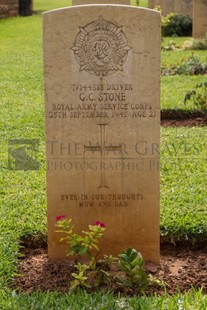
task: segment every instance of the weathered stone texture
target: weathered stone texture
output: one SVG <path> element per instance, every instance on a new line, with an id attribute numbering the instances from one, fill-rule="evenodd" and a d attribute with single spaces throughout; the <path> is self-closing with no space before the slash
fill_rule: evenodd
<path id="1" fill-rule="evenodd" d="M 16 16 L 18 15 L 19 5 L 19 1 L 17 0 L 0 0 L 0 7 L 3 7 L 0 10 L 0 18 L 4 18 L 9 17 Z"/>
<path id="2" fill-rule="evenodd" d="M 193 5 L 193 37 L 196 38 L 204 37 L 207 33 L 207 0 L 194 0 Z"/>
<path id="3" fill-rule="evenodd" d="M 98 221 L 105 223 L 106 231 L 100 246 L 102 254 L 111 254 L 116 256 L 122 251 L 132 246 L 142 253 L 146 260 L 159 262 L 159 150 L 160 102 L 160 12 L 130 6 L 106 5 L 90 5 L 63 9 L 44 13 L 44 49 L 47 161 L 48 244 L 49 259 L 65 259 L 66 245 L 60 242 L 60 236 L 55 230 L 55 218 L 60 214 L 72 219 L 78 232 L 87 229 L 88 225 Z"/>

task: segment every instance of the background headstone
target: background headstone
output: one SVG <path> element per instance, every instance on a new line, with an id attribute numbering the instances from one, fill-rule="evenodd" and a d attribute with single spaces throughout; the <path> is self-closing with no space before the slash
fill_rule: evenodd
<path id="1" fill-rule="evenodd" d="M 61 214 L 73 219 L 77 232 L 85 231 L 89 225 L 101 220 L 106 226 L 106 231 L 100 245 L 101 254 L 111 254 L 116 256 L 125 249 L 133 247 L 140 251 L 146 260 L 159 262 L 159 140 L 160 114 L 159 104 L 160 88 L 160 14 L 154 11 L 130 6 L 104 5 L 92 5 L 55 10 L 44 14 L 44 57 L 45 75 L 47 180 L 48 228 L 48 253 L 50 259 L 64 259 L 67 246 L 60 242 L 60 236 L 55 230 L 55 218 Z"/>
<path id="2" fill-rule="evenodd" d="M 6 5 L 1 5 L 0 3 L 0 19 L 3 19 L 9 17 L 9 13 L 8 6 Z"/>
<path id="3" fill-rule="evenodd" d="M 175 12 L 175 0 L 163 0 L 161 4 L 162 11 L 162 15 L 165 16 L 169 14 L 170 13 Z"/>
<path id="4" fill-rule="evenodd" d="M 207 0 L 194 0 L 193 5 L 193 37 L 196 38 L 202 37 L 206 35 L 207 33 Z"/>
<path id="5" fill-rule="evenodd" d="M 72 0 L 72 5 L 78 5 L 95 4 L 117 4 L 126 5 L 130 5 L 130 0 Z"/>
<path id="6" fill-rule="evenodd" d="M 0 4 L 1 8 L 0 12 L 3 14 L 1 14 L 4 18 L 7 17 L 11 17 L 18 16 L 19 12 L 19 0 L 0 0 Z"/>
<path id="7" fill-rule="evenodd" d="M 148 8 L 153 9 L 154 9 L 155 5 L 155 0 L 148 0 Z"/>
<path id="8" fill-rule="evenodd" d="M 175 9 L 176 13 L 189 16 L 192 17 L 193 11 L 193 0 L 175 0 Z"/>
<path id="9" fill-rule="evenodd" d="M 163 1 L 164 0 L 156 0 L 154 1 L 155 5 L 155 6 L 159 6 L 162 7 Z"/>
<path id="10" fill-rule="evenodd" d="M 19 14 L 22 16 L 31 16 L 33 12 L 33 0 L 19 0 Z"/>

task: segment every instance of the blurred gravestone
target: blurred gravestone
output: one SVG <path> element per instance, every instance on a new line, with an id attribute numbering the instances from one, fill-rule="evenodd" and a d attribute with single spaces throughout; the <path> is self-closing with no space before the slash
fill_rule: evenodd
<path id="1" fill-rule="evenodd" d="M 163 1 L 164 0 L 154 0 L 155 6 L 159 6 L 162 7 Z"/>
<path id="2" fill-rule="evenodd" d="M 148 0 L 148 8 L 153 9 L 155 8 L 155 0 Z"/>
<path id="3" fill-rule="evenodd" d="M 207 0 L 194 0 L 193 5 L 193 37 L 195 38 L 204 37 L 207 33 Z"/>
<path id="4" fill-rule="evenodd" d="M 33 12 L 33 0 L 19 0 L 19 14 L 22 16 L 31 16 Z"/>
<path id="5" fill-rule="evenodd" d="M 0 0 L 0 18 L 2 18 L 18 16 L 19 10 L 19 1 L 17 0 Z"/>
<path id="6" fill-rule="evenodd" d="M 192 17 L 193 11 L 193 0 L 175 0 L 175 9 L 176 13 L 189 16 Z"/>
<path id="7" fill-rule="evenodd" d="M 175 11 L 175 0 L 163 0 L 161 4 L 162 11 L 162 15 L 165 16 L 169 14 L 170 13 L 176 12 Z"/>

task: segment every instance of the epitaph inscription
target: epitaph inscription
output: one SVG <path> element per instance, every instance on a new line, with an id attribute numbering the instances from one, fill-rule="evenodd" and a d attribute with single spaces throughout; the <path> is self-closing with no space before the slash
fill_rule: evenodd
<path id="1" fill-rule="evenodd" d="M 99 19 L 83 27 L 79 27 L 79 32 L 76 37 L 74 46 L 72 49 L 74 52 L 76 59 L 80 66 L 80 71 L 84 70 L 91 74 L 98 76 L 101 80 L 105 76 L 112 74 L 119 70 L 122 71 L 123 69 L 123 65 L 126 60 L 128 52 L 130 48 L 128 45 L 126 37 L 122 29 L 122 26 L 118 26 L 113 23 L 106 20 L 100 15 Z"/>

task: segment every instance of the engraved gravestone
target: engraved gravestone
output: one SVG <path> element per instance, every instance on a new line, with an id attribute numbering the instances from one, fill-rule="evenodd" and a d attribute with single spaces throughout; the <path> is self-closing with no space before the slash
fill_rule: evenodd
<path id="1" fill-rule="evenodd" d="M 106 226 L 106 232 L 100 243 L 101 255 L 106 254 L 116 255 L 129 247 L 133 247 L 142 253 L 145 259 L 159 263 L 159 134 L 160 112 L 159 108 L 160 76 L 160 12 L 129 6 L 107 5 L 92 5 L 88 6 L 72 7 L 44 13 L 44 46 L 46 133 L 48 228 L 48 253 L 50 259 L 65 259 L 66 245 L 60 242 L 60 237 L 55 228 L 55 218 L 61 214 L 73 219 L 77 232 L 85 231 L 89 225 L 101 220 Z"/>
<path id="2" fill-rule="evenodd" d="M 194 0 L 193 5 L 193 37 L 195 38 L 204 37 L 207 33 L 207 0 Z"/>
<path id="3" fill-rule="evenodd" d="M 126 5 L 130 5 L 130 0 L 72 0 L 72 5 L 75 6 L 73 5 L 78 5 L 95 4 L 115 4 Z"/>
<path id="4" fill-rule="evenodd" d="M 193 9 L 193 0 L 175 0 L 175 9 L 176 13 L 189 16 L 192 17 Z"/>

